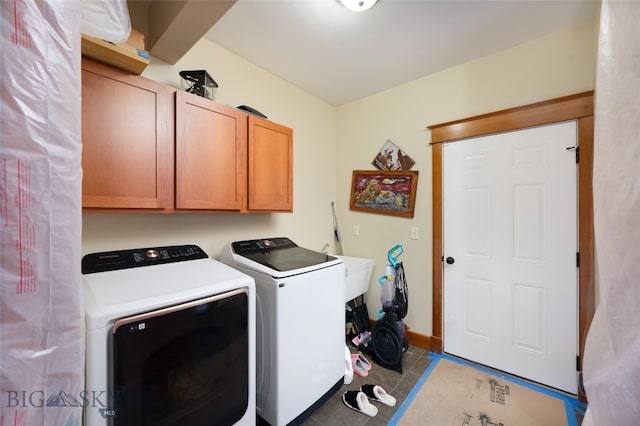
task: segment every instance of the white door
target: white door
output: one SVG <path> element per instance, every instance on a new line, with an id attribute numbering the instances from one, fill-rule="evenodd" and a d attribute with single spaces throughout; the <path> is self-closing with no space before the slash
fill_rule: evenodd
<path id="1" fill-rule="evenodd" d="M 577 393 L 576 368 L 577 340 L 577 170 L 574 149 L 577 139 L 577 127 L 575 121 L 463 140 L 445 144 L 443 148 L 444 298 L 444 351 L 449 353 L 572 393 Z"/>

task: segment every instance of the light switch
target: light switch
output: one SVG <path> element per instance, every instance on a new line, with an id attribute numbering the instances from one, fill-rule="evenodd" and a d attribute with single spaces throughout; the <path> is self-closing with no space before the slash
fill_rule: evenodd
<path id="1" fill-rule="evenodd" d="M 360 232 L 359 225 L 353 225 L 352 228 L 352 235 L 355 236 L 359 236 L 360 234 Z"/>
<path id="2" fill-rule="evenodd" d="M 419 239 L 419 228 L 417 227 L 412 227 L 411 230 L 411 239 L 415 240 Z"/>

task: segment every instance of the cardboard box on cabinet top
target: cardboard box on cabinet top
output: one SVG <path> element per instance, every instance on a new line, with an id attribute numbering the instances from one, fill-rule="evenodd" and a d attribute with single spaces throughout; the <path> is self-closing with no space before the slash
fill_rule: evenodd
<path id="1" fill-rule="evenodd" d="M 144 70 L 149 63 L 150 57 L 149 53 L 144 48 L 144 35 L 133 29 L 126 43 L 115 44 L 98 38 L 82 34 L 81 49 L 82 55 L 138 75 Z"/>

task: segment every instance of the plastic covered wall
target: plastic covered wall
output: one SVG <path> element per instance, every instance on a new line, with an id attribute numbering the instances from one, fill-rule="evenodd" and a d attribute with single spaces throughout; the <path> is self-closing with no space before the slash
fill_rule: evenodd
<path id="1" fill-rule="evenodd" d="M 84 375 L 83 310 L 80 274 L 81 195 L 80 90 L 80 3 L 72 1 L 44 2 L 12 0 L 0 2 L 2 16 L 0 20 L 1 39 L 0 80 L 1 111 L 0 122 L 0 214 L 2 218 L 0 294 L 0 425 L 80 425 L 82 410 L 80 406 Z"/>
<path id="2" fill-rule="evenodd" d="M 130 30 L 126 1 L 66 0 L 35 1 L 27 0 L 1 0 L 0 5 L 0 352 L 0 426 L 80 425 L 83 409 L 100 408 L 99 390 L 84 389 L 84 311 L 80 272 L 81 250 L 81 158 L 80 38 L 81 26 L 95 26 L 94 34 L 110 33 L 126 39 Z M 82 12 L 87 3 L 92 7 L 89 13 Z M 104 13 L 95 12 L 104 7 Z"/>
<path id="3" fill-rule="evenodd" d="M 585 388 L 589 406 L 583 422 L 584 426 L 636 425 L 640 423 L 640 289 L 640 177 L 638 169 L 640 162 L 640 31 L 640 2 L 604 0 L 602 4 L 598 55 L 595 106 L 594 197 L 594 219 L 600 290 L 600 301 L 587 337 L 583 366 Z"/>
<path id="4" fill-rule="evenodd" d="M 0 242 L 0 425 L 81 425 L 84 366 L 84 325 L 80 270 L 81 248 L 81 178 L 80 103 L 80 3 L 76 1 L 44 1 L 2 0 L 0 4 L 0 48 L 0 212 L 2 228 Z"/>

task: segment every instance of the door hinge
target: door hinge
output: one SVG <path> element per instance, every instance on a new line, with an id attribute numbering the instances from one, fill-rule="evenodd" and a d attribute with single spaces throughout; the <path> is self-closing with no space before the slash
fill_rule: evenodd
<path id="1" fill-rule="evenodd" d="M 580 357 L 578 354 L 576 357 L 576 371 L 580 371 Z"/>
<path id="2" fill-rule="evenodd" d="M 578 251 L 576 254 L 576 266 L 579 267 L 580 267 L 580 254 Z"/>
<path id="3" fill-rule="evenodd" d="M 566 150 L 573 150 L 575 151 L 576 159 L 576 164 L 580 163 L 579 162 L 579 147 L 577 146 L 570 146 L 572 147 L 567 147 Z"/>

